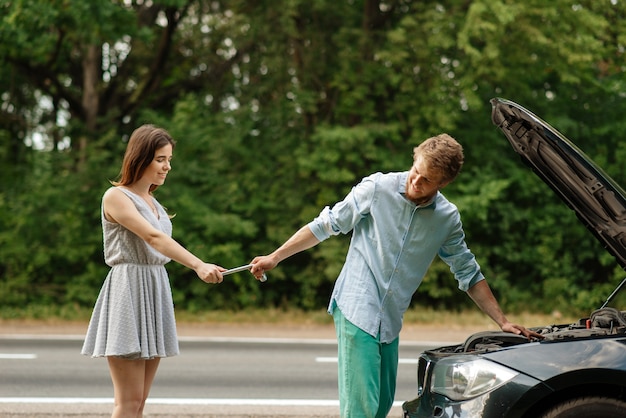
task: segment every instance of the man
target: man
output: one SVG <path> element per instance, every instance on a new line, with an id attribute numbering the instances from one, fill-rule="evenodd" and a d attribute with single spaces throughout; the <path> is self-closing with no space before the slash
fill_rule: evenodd
<path id="1" fill-rule="evenodd" d="M 403 315 L 435 256 L 447 263 L 458 282 L 461 290 L 466 291 L 483 312 L 492 318 L 503 331 L 537 338 L 541 335 L 508 321 L 491 291 L 474 256 L 467 247 L 459 212 L 439 191 L 455 179 L 462 167 L 464 158 L 461 145 L 446 133 L 428 139 L 414 149 L 414 162 L 409 172 L 376 173 L 364 178 L 346 197 L 331 208 L 325 207 L 318 217 L 303 227 L 271 254 L 253 258 L 251 272 L 258 278 L 286 258 L 312 247 L 331 236 L 352 231 L 352 238 L 345 263 L 335 284 L 328 308 L 334 319 L 338 343 L 338 379 L 341 416 L 345 418 L 385 418 L 390 410 L 394 400 L 398 360 L 398 345 Z"/>

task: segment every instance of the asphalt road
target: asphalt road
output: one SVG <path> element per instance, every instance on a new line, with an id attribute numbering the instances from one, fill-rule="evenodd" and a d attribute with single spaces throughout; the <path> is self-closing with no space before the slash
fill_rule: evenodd
<path id="1" fill-rule="evenodd" d="M 240 417 L 296 416 L 319 417 L 338 417 L 336 374 L 336 345 L 333 339 L 240 338 L 181 337 L 181 355 L 162 360 L 146 410 L 148 416 L 204 417 L 221 416 Z M 111 415 L 112 389 L 105 359 L 93 359 L 79 355 L 82 340 L 75 337 L 0 336 L 0 417 L 57 416 L 105 417 Z M 416 357 L 426 346 L 411 343 L 401 345 L 396 405 L 390 416 L 401 416 L 399 405 L 402 401 L 415 397 Z"/>

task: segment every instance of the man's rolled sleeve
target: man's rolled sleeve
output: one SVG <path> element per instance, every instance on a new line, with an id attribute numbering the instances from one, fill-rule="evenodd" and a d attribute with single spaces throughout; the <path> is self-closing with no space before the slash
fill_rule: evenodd
<path id="1" fill-rule="evenodd" d="M 320 241 L 326 240 L 331 236 L 350 232 L 368 211 L 371 205 L 371 200 L 376 186 L 375 179 L 379 178 L 380 174 L 379 172 L 362 180 L 359 184 L 352 188 L 351 192 L 341 201 L 337 203 L 330 209 L 327 205 L 315 219 L 308 224 L 309 228 L 316 238 Z"/>
<path id="2" fill-rule="evenodd" d="M 332 213 L 329 207 L 327 205 L 315 219 L 308 224 L 309 227 L 314 236 L 321 242 L 327 239 L 331 236 L 339 234 L 339 229 L 334 226 L 334 222 Z"/>

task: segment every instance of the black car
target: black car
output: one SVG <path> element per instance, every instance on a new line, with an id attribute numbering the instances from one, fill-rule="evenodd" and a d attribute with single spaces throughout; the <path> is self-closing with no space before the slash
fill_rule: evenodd
<path id="1" fill-rule="evenodd" d="M 424 351 L 418 360 L 417 381 L 417 398 L 403 403 L 404 416 L 414 418 L 609 418 L 626 417 L 626 312 L 614 307 L 618 293 L 625 283 L 625 279 L 600 308 L 575 323 L 532 328 L 543 336 L 543 340 L 529 341 L 522 336 L 501 332 L 483 332 L 472 335 L 462 344 Z M 491 100 L 493 123 L 501 129 L 515 151 L 530 168 L 559 195 L 593 234 L 616 259 L 622 268 L 626 268 L 626 194 L 619 186 L 572 143 L 552 127 L 524 108 L 512 102 L 497 98 Z"/>

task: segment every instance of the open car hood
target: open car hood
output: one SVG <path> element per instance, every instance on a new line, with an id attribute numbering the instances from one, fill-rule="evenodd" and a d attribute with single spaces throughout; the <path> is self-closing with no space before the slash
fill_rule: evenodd
<path id="1" fill-rule="evenodd" d="M 492 102 L 492 122 L 502 130 L 515 151 L 521 156 L 522 161 L 526 164 L 546 183 L 552 188 L 610 253 L 615 256 L 622 268 L 626 268 L 626 193 L 587 156 L 559 132 L 529 111 L 515 103 L 504 99 L 494 98 Z"/>

